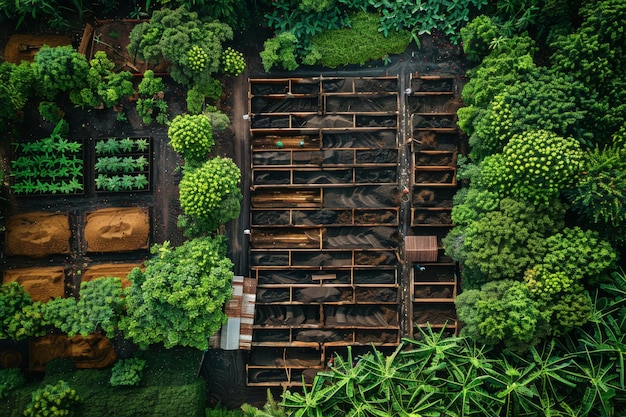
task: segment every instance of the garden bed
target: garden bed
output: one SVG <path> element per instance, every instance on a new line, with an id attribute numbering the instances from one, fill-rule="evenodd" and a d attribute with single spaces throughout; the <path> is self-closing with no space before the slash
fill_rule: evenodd
<path id="1" fill-rule="evenodd" d="M 96 22 L 95 26 L 88 25 L 85 30 L 84 35 L 88 37 L 83 51 L 89 60 L 99 51 L 103 51 L 107 53 L 108 57 L 114 62 L 116 70 L 120 71 L 124 70 L 139 75 L 150 69 L 159 74 L 164 74 L 168 73 L 169 63 L 163 61 L 156 65 L 149 64 L 135 56 L 131 56 L 127 49 L 129 42 L 129 36 L 133 28 L 138 24 L 142 22 L 141 20 L 105 20 Z"/>
<path id="2" fill-rule="evenodd" d="M 33 212 L 10 216 L 6 221 L 5 249 L 8 256 L 23 256 L 33 258 L 39 258 L 54 254 L 66 254 L 70 253 L 70 240 L 71 234 L 68 213 Z"/>
<path id="3" fill-rule="evenodd" d="M 87 252 L 123 252 L 148 249 L 149 245 L 150 229 L 150 222 L 148 209 L 136 207 L 138 208 L 105 208 L 93 212 L 87 213 L 84 233 Z"/>
<path id="4" fill-rule="evenodd" d="M 93 153 L 94 157 L 94 181 L 95 193 L 145 192 L 149 192 L 151 187 L 152 153 L 152 138 L 133 138 L 127 137 L 125 138 L 108 138 L 95 141 Z"/>

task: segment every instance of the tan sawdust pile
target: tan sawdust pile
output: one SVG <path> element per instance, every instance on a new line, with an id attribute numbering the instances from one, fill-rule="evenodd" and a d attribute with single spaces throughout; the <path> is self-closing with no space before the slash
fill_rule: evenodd
<path id="1" fill-rule="evenodd" d="M 106 208 L 87 214 L 84 234 L 87 247 L 87 252 L 123 252 L 143 249 L 147 249 L 149 244 L 150 224 L 148 210 L 147 208 Z"/>
<path id="2" fill-rule="evenodd" d="M 50 254 L 62 254 L 70 252 L 70 238 L 71 234 L 69 224 L 68 213 L 60 213 L 33 212 L 8 217 L 6 225 L 6 251 L 8 255 L 21 255 L 35 258 L 44 257 Z"/>
<path id="3" fill-rule="evenodd" d="M 24 287 L 25 291 L 29 294 L 34 301 L 40 301 L 44 302 L 57 297 L 63 297 L 65 292 L 64 287 L 65 275 L 63 267 L 34 267 L 30 268 L 21 268 L 6 270 L 4 272 L 3 283 L 17 282 Z"/>

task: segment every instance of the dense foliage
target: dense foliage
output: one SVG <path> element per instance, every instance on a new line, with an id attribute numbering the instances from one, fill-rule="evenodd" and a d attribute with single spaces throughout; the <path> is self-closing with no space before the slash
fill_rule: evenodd
<path id="1" fill-rule="evenodd" d="M 141 380 L 143 370 L 146 364 L 146 361 L 138 358 L 130 358 L 128 359 L 124 359 L 118 360 L 112 368 L 110 382 L 111 386 L 135 386 L 139 384 Z"/>
<path id="2" fill-rule="evenodd" d="M 205 161 L 214 143 L 212 128 L 210 120 L 207 116 L 202 114 L 197 115 L 183 114 L 175 117 L 172 121 L 168 130 L 168 134 L 172 148 L 182 156 L 188 164 L 195 166 Z"/>
<path id="3" fill-rule="evenodd" d="M 168 243 L 153 246 L 151 251 L 154 256 L 145 262 L 146 268 L 144 273 L 136 267 L 128 277 L 132 284 L 126 296 L 127 315 L 121 318 L 120 327 L 125 335 L 141 346 L 146 347 L 152 344 L 163 343 L 165 347 L 188 346 L 204 350 L 208 348 L 208 337 L 220 328 L 225 319 L 222 306 L 231 297 L 232 263 L 225 256 L 225 241 L 220 238 L 204 237 L 191 240 L 176 248 L 171 248 Z"/>
<path id="4" fill-rule="evenodd" d="M 23 287 L 16 282 L 12 282 L 6 284 L 0 285 L 0 317 L 2 318 L 0 324 L 0 339 L 8 339 L 19 340 L 17 332 L 20 327 L 20 323 L 18 315 L 24 307 L 32 305 L 32 299 L 25 291 Z"/>
<path id="5" fill-rule="evenodd" d="M 391 30 L 385 35 L 381 32 L 380 20 L 378 15 L 370 13 L 361 12 L 351 17 L 351 26 L 347 28 L 329 30 L 316 35 L 311 39 L 312 53 L 320 56 L 316 61 L 310 54 L 306 59 L 306 64 L 314 64 L 318 63 L 329 68 L 350 64 L 358 64 L 363 65 L 368 61 L 387 58 L 388 54 L 400 54 L 405 50 L 411 40 L 410 33 L 406 31 Z M 345 45 L 352 45 L 352 48 L 345 48 Z"/>
<path id="6" fill-rule="evenodd" d="M 110 277 L 103 277 L 81 283 L 78 301 L 69 297 L 71 302 L 67 317 L 59 328 L 70 336 L 78 334 L 85 336 L 97 332 L 102 332 L 110 336 L 114 336 L 119 320 L 122 315 L 125 305 L 122 295 L 122 286 L 120 278 Z"/>
<path id="7" fill-rule="evenodd" d="M 186 86 L 190 87 L 201 82 L 219 70 L 223 48 L 222 44 L 233 37 L 232 29 L 227 24 L 199 17 L 197 13 L 182 6 L 174 10 L 164 9 L 154 12 L 150 21 L 142 23 L 134 27 L 130 35 L 130 43 L 128 47 L 131 54 L 154 64 L 162 60 L 168 61 L 171 65 L 171 76 L 177 82 Z"/>
<path id="8" fill-rule="evenodd" d="M 0 370 L 0 400 L 7 398 L 12 391 L 24 385 L 26 381 L 19 368 L 5 368 Z"/>
<path id="9" fill-rule="evenodd" d="M 562 191 L 573 186 L 581 170 L 582 151 L 578 142 L 572 138 L 564 138 L 552 133 L 541 131 L 526 131 L 522 134 L 514 135 L 501 153 L 486 157 L 481 166 L 481 175 L 477 182 L 479 188 L 492 191 L 503 197 L 509 196 L 534 205 L 548 205 L 557 199 Z"/>
<path id="10" fill-rule="evenodd" d="M 33 392 L 32 396 L 32 400 L 24 412 L 24 415 L 28 417 L 59 416 L 74 416 L 76 405 L 80 399 L 76 391 L 69 386 L 67 382 L 61 380 L 53 385 L 48 385 Z"/>
<path id="11" fill-rule="evenodd" d="M 3 62 L 0 66 L 0 133 L 9 130 L 9 126 L 18 119 L 19 111 L 23 109 L 31 96 L 33 96 L 36 88 L 36 80 L 32 65 L 24 62 L 20 65 L 16 65 L 8 62 Z"/>
<path id="12" fill-rule="evenodd" d="M 219 226 L 239 216 L 242 195 L 238 185 L 242 174 L 232 159 L 217 157 L 207 161 L 198 168 L 186 168 L 179 186 L 181 207 L 186 218 L 184 222 L 192 222 L 186 227 L 193 226 L 200 229 L 191 233 L 195 235 L 214 232 Z"/>
<path id="13" fill-rule="evenodd" d="M 332 67 L 344 64 L 361 64 L 367 59 L 377 59 L 392 54 L 401 52 L 401 44 L 407 45 L 412 38 L 419 46 L 418 36 L 436 30 L 450 37 L 454 41 L 458 40 L 459 29 L 469 20 L 471 10 L 478 10 L 487 4 L 487 0 L 470 0 L 452 1 L 426 0 L 417 2 L 406 0 L 395 1 L 385 0 L 350 0 L 297 2 L 293 0 L 272 1 L 272 6 L 269 12 L 265 14 L 268 26 L 275 30 L 275 36 L 267 40 L 262 54 L 264 67 L 267 72 L 274 64 L 290 71 L 296 68 L 302 63 L 308 65 L 319 63 L 324 65 L 328 62 Z M 342 41 L 347 36 L 354 36 L 360 40 L 355 43 Z M 361 48 L 368 45 L 369 51 L 351 51 L 357 45 Z M 367 28 L 364 28 L 364 15 L 357 12 L 368 12 Z M 361 37 L 347 29 L 358 27 Z M 382 36 L 374 36 L 373 31 L 379 31 Z M 390 35 L 399 39 L 385 39 Z"/>
<path id="14" fill-rule="evenodd" d="M 626 388 L 621 358 L 626 345 L 626 325 L 623 294 L 626 289 L 626 277 L 623 273 L 613 275 L 614 284 L 605 288 L 608 292 L 597 296 L 593 308 L 594 319 L 590 326 L 578 328 L 558 339 L 543 340 L 523 353 L 507 350 L 495 350 L 468 337 L 447 337 L 430 329 L 422 330 L 417 340 L 406 340 L 389 356 L 375 350 L 357 357 L 349 349 L 346 357 L 335 356 L 333 368 L 318 373 L 311 387 L 303 388 L 302 392 L 285 391 L 279 407 L 270 401 L 262 410 L 244 407 L 247 416 L 337 416 L 352 415 L 399 416 L 492 416 L 515 417 L 545 415 L 559 415 L 614 416 L 626 406 Z M 490 320 L 482 326 L 494 335 L 503 332 L 514 337 L 526 338 L 537 312 L 522 303 L 529 300 L 523 283 L 512 281 L 489 284 L 495 298 L 478 302 L 486 309 L 505 316 L 505 311 L 512 313 L 501 322 Z M 476 320 L 471 323 L 477 329 L 482 325 Z M 501 314 L 497 307 L 506 308 Z"/>
<path id="15" fill-rule="evenodd" d="M 87 83 L 90 69 L 90 65 L 85 56 L 79 53 L 70 46 L 51 47 L 44 45 L 36 54 L 34 60 L 34 72 L 38 83 L 37 94 L 43 98 L 49 100 L 54 100 L 60 93 L 68 91 L 80 91 Z"/>
<path id="16" fill-rule="evenodd" d="M 123 98 L 130 96 L 134 93 L 134 89 L 132 81 L 132 75 L 129 71 L 113 72 L 115 64 L 109 59 L 104 51 L 98 51 L 89 62 L 89 68 L 84 85 L 79 85 L 72 89 L 69 96 L 74 104 L 83 107 L 87 106 L 96 108 L 101 107 L 112 107 L 119 104 Z"/>
<path id="17" fill-rule="evenodd" d="M 596 318 L 597 310 L 590 296 L 615 268 L 618 257 L 614 244 L 622 239 L 624 203 L 622 121 L 616 120 L 614 110 L 622 108 L 624 101 L 619 87 L 624 81 L 622 58 L 612 55 L 623 48 L 621 31 L 610 36 L 607 30 L 617 30 L 607 19 L 624 17 L 625 5 L 607 1 L 585 3 L 580 10 L 582 22 L 579 26 L 563 24 L 551 27 L 544 22 L 553 54 L 551 60 L 540 67 L 535 60 L 536 46 L 529 34 L 518 35 L 511 23 L 503 24 L 503 15 L 514 16 L 524 2 L 510 1 L 508 10 L 499 7 L 491 17 L 478 17 L 463 30 L 465 52 L 479 62 L 462 94 L 469 107 L 459 110 L 459 125 L 470 135 L 471 159 L 459 172 L 471 180 L 469 188 L 456 194 L 452 217 L 456 227 L 443 239 L 447 254 L 463 264 L 463 293 L 457 298 L 458 316 L 466 325 L 461 333 L 482 343 L 505 346 L 519 351 L 527 349 L 542 340 L 569 335 Z M 541 8 L 540 2 L 531 2 L 528 17 L 531 21 Z M 610 109 L 599 95 L 610 98 L 615 109 Z"/>

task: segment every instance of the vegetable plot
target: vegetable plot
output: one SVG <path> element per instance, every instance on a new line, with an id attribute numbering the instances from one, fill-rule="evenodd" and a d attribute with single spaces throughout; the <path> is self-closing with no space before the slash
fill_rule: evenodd
<path id="1" fill-rule="evenodd" d="M 33 141 L 15 143 L 14 157 L 11 163 L 13 181 L 10 189 L 16 194 L 31 195 L 50 194 L 81 194 L 83 190 L 83 156 L 81 143 L 63 138 L 60 133 L 61 127 L 60 121 L 49 137 Z"/>
<path id="2" fill-rule="evenodd" d="M 151 143 L 150 138 L 130 138 L 109 138 L 96 141 L 94 146 L 95 150 L 95 156 L 94 173 L 96 192 L 116 192 L 149 191 L 150 187 L 150 173 Z"/>

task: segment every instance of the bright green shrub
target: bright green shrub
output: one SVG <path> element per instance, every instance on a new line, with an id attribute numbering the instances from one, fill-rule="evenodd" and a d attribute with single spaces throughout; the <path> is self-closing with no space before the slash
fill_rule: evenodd
<path id="1" fill-rule="evenodd" d="M 561 271 L 550 272 L 550 270 L 543 265 L 539 265 L 527 270 L 524 275 L 524 279 L 528 289 L 535 300 L 550 303 L 557 300 L 560 293 L 572 293 L 582 291 L 582 287 L 573 276 L 567 274 Z"/>
<path id="2" fill-rule="evenodd" d="M 164 59 L 172 64 L 171 71 L 171 78 L 182 85 L 191 86 L 201 82 L 219 70 L 220 60 L 222 53 L 222 43 L 233 38 L 232 29 L 226 24 L 201 18 L 195 11 L 190 11 L 184 7 L 172 10 L 166 8 L 154 12 L 150 21 L 135 26 L 130 34 L 129 52 L 150 63 L 155 64 Z"/>
<path id="3" fill-rule="evenodd" d="M 566 293 L 561 296 L 557 299 L 551 301 L 547 304 L 539 303 L 543 315 L 550 325 L 550 335 L 558 337 L 586 324 L 591 319 L 593 312 L 592 301 L 587 291 L 583 290 L 578 292 L 574 291 Z"/>
<path id="4" fill-rule="evenodd" d="M 10 339 L 19 341 L 32 337 L 42 336 L 46 333 L 47 329 L 51 324 L 47 320 L 44 303 L 38 301 L 31 304 L 25 305 L 21 310 L 16 312 L 14 319 L 9 324 L 7 332 Z"/>
<path id="5" fill-rule="evenodd" d="M 162 93 L 160 94 L 156 94 L 152 96 L 139 97 L 136 103 L 136 108 L 139 116 L 141 117 L 144 124 L 149 125 L 155 121 L 159 124 L 165 126 L 169 124 L 169 107 L 167 103 L 164 99 Z"/>
<path id="6" fill-rule="evenodd" d="M 202 94 L 195 86 L 187 91 L 186 101 L 187 107 L 187 112 L 192 115 L 197 115 L 201 114 L 204 106 L 205 98 L 205 94 Z"/>
<path id="7" fill-rule="evenodd" d="M 233 276 L 232 263 L 226 256 L 226 248 L 223 238 L 202 237 L 184 242 L 182 246 L 171 248 L 168 241 L 162 245 L 155 245 L 151 248 L 152 258 L 145 262 L 145 273 L 136 267 L 127 277 L 132 283 L 126 296 L 127 314 L 120 320 L 120 328 L 126 337 L 131 339 L 141 347 L 146 348 L 152 344 L 163 343 L 166 348 L 177 346 L 188 346 L 203 350 L 208 349 L 208 338 L 221 327 L 226 318 L 222 310 L 224 303 L 231 298 L 231 284 Z"/>
<path id="8" fill-rule="evenodd" d="M 575 227 L 573 228 L 566 228 L 546 239 L 547 252 L 542 261 L 548 271 L 562 271 L 574 279 L 579 280 L 583 278 L 593 278 L 615 267 L 618 257 L 614 248 L 607 241 L 601 240 L 596 232 Z"/>
<path id="9" fill-rule="evenodd" d="M 85 57 L 70 46 L 51 47 L 44 45 L 37 53 L 34 58 L 34 72 L 39 86 L 37 93 L 45 99 L 53 101 L 60 93 L 70 91 L 79 91 L 86 87 L 90 66 Z"/>
<path id="10" fill-rule="evenodd" d="M 460 29 L 460 32 L 463 44 L 462 45 L 467 58 L 472 61 L 480 62 L 483 58 L 489 54 L 492 41 L 500 34 L 500 30 L 488 15 L 480 15 L 474 19 L 464 27 Z"/>
<path id="11" fill-rule="evenodd" d="M 487 283 L 478 290 L 468 290 L 457 296 L 455 303 L 457 307 L 458 318 L 464 323 L 461 334 L 481 343 L 492 345 L 502 343 L 512 351 L 523 351 L 538 342 L 541 337 L 545 336 L 546 325 L 542 320 L 541 312 L 523 282 L 507 280 Z"/>
<path id="12" fill-rule="evenodd" d="M 268 39 L 263 43 L 264 49 L 260 53 L 260 55 L 265 72 L 269 72 L 272 67 L 279 66 L 286 70 L 291 71 L 296 69 L 299 65 L 296 59 L 296 46 L 297 38 L 292 32 L 283 32 L 278 34 L 273 38 Z"/>
<path id="13" fill-rule="evenodd" d="M 471 120 L 471 127 L 465 131 L 471 134 L 469 141 L 471 147 L 470 156 L 474 161 L 480 161 L 492 154 L 500 153 L 512 136 L 511 132 L 513 127 L 513 115 L 512 106 L 506 102 L 506 91 L 494 97 L 485 110 L 481 112 L 474 107 L 468 107 L 473 110 L 462 111 L 458 113 L 459 117 L 459 121 L 463 120 L 463 124 Z M 473 119 L 466 120 L 465 117 Z"/>
<path id="14" fill-rule="evenodd" d="M 110 336 L 114 336 L 120 318 L 123 313 L 125 305 L 122 295 L 122 286 L 120 278 L 112 277 L 101 277 L 93 280 L 81 283 L 79 296 L 79 300 L 69 299 L 73 302 L 63 325 L 59 328 L 71 337 L 78 334 L 85 336 L 97 332 L 102 332 Z"/>
<path id="15" fill-rule="evenodd" d="M 26 382 L 21 370 L 18 368 L 7 368 L 3 369 L 0 369 L 0 400 L 4 400 L 11 392 L 18 388 L 22 387 Z"/>
<path id="16" fill-rule="evenodd" d="M 204 115 L 195 115 L 183 114 L 175 117 L 172 121 L 168 130 L 171 145 L 175 151 L 182 155 L 186 162 L 195 165 L 205 160 L 214 143 L 210 119 Z"/>
<path id="17" fill-rule="evenodd" d="M 514 134 L 521 134 L 529 130 L 545 130 L 561 136 L 572 136 L 583 144 L 588 144 L 592 137 L 592 133 L 585 130 L 584 122 L 590 102 L 595 94 L 584 85 L 563 74 L 548 74 L 543 70 L 523 75 L 523 80 L 509 87 L 494 98 L 485 111 L 473 124 L 473 133 L 470 138 L 471 156 L 478 161 L 487 155 L 500 152 Z"/>
<path id="18" fill-rule="evenodd" d="M 571 330 L 576 326 L 581 326 L 587 322 L 591 315 L 591 299 L 580 283 L 577 277 L 558 270 L 551 272 L 549 267 L 542 264 L 526 271 L 524 278 L 527 287 L 541 312 L 543 319 L 549 326 L 549 334 L 553 336 L 560 336 Z"/>
<path id="19" fill-rule="evenodd" d="M 209 78 L 200 83 L 195 85 L 190 89 L 188 90 L 186 100 L 188 113 L 195 115 L 201 114 L 204 110 L 205 98 L 208 98 L 212 100 L 217 100 L 222 96 L 223 87 L 220 81 L 214 78 Z M 215 129 L 215 126 L 212 121 L 213 128 Z"/>
<path id="20" fill-rule="evenodd" d="M 163 80 L 161 77 L 156 77 L 153 70 L 149 69 L 145 71 L 143 76 L 138 86 L 138 93 L 140 96 L 149 97 L 164 92 L 165 88 Z"/>
<path id="21" fill-rule="evenodd" d="M 26 104 L 30 97 L 35 96 L 36 80 L 34 75 L 33 66 L 29 63 L 24 62 L 19 65 L 3 61 L 0 65 L 0 132 L 8 130 L 10 124 L 18 119 L 19 112 Z"/>
<path id="22" fill-rule="evenodd" d="M 480 219 L 481 216 L 498 208 L 500 204 L 500 199 L 497 194 L 487 190 L 479 189 L 475 187 L 471 187 L 465 191 L 460 190 L 454 198 L 454 205 L 452 211 L 452 219 L 455 226 L 467 226 L 472 222 Z"/>
<path id="23" fill-rule="evenodd" d="M 241 175 L 239 168 L 228 158 L 216 157 L 206 162 L 198 168 L 186 169 L 179 185 L 181 207 L 185 215 L 192 216 L 202 222 L 210 233 L 219 226 L 239 216 L 242 196 L 239 187 L 239 182 Z"/>
<path id="24" fill-rule="evenodd" d="M 25 307 L 33 304 L 32 299 L 22 286 L 16 282 L 9 283 L 0 285 L 0 339 L 6 339 L 21 340 L 20 335 L 21 322 L 18 315 Z"/>
<path id="25" fill-rule="evenodd" d="M 193 71 L 201 72 L 206 68 L 209 62 L 209 56 L 201 47 L 197 45 L 193 45 L 187 52 L 187 63 L 190 69 Z"/>
<path id="26" fill-rule="evenodd" d="M 118 360 L 112 368 L 110 382 L 111 386 L 134 386 L 139 385 L 142 377 L 142 372 L 146 364 L 146 361 L 138 358 L 131 358 L 127 359 Z"/>
<path id="27" fill-rule="evenodd" d="M 118 72 L 118 73 L 113 72 L 115 65 L 107 56 L 104 51 L 98 51 L 89 63 L 90 67 L 87 76 L 87 81 L 83 88 L 77 88 L 70 91 L 70 98 L 75 105 L 85 107 L 112 107 L 118 104 L 126 97 L 131 96 L 134 92 L 131 73 L 127 71 Z"/>
<path id="28" fill-rule="evenodd" d="M 241 74 L 244 70 L 246 65 L 244 56 L 241 52 L 237 51 L 230 47 L 227 47 L 222 53 L 221 62 L 222 70 L 227 74 L 231 74 L 237 76 Z"/>
<path id="29" fill-rule="evenodd" d="M 24 416 L 31 417 L 54 416 L 71 416 L 75 415 L 75 408 L 80 399 L 75 390 L 71 388 L 65 381 L 61 380 L 53 385 L 48 385 L 33 392 L 32 397 L 32 401 L 24 412 Z"/>
<path id="30" fill-rule="evenodd" d="M 334 68 L 344 65 L 353 64 L 365 65 L 365 62 L 384 58 L 391 54 L 399 54 L 403 52 L 411 41 L 411 33 L 404 30 L 393 30 L 385 35 L 381 32 L 380 17 L 372 13 L 360 12 L 350 17 L 351 26 L 347 28 L 328 30 L 314 36 L 311 40 L 312 46 L 321 54 L 317 62 L 306 62 L 310 64 L 319 63 L 325 67 Z"/>
<path id="31" fill-rule="evenodd" d="M 479 188 L 492 190 L 503 196 L 508 196 L 534 204 L 548 205 L 558 198 L 562 191 L 575 185 L 581 171 L 582 151 L 579 142 L 572 138 L 564 138 L 546 131 L 529 131 L 514 136 L 504 148 L 502 154 L 498 154 L 485 158 L 481 166 L 481 175 L 478 182 Z"/>

